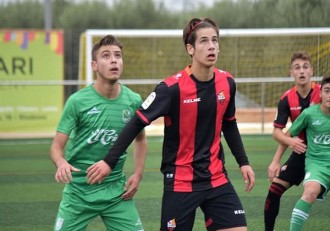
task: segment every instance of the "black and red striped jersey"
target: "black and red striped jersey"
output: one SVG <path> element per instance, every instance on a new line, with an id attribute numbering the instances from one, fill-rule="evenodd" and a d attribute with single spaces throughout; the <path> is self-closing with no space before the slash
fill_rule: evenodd
<path id="1" fill-rule="evenodd" d="M 273 123 L 274 127 L 285 128 L 289 118 L 292 123 L 300 114 L 303 110 L 312 105 L 320 103 L 321 100 L 320 95 L 320 85 L 316 83 L 312 82 L 311 85 L 311 89 L 308 95 L 304 98 L 299 95 L 297 91 L 297 87 L 295 86 L 291 88 L 282 95 L 278 104 L 276 117 Z M 303 131 L 299 136 L 299 137 L 305 140 L 304 133 Z"/>
<path id="2" fill-rule="evenodd" d="M 236 86 L 233 78 L 230 73 L 214 68 L 214 77 L 210 81 L 204 82 L 199 81 L 192 75 L 189 66 L 183 70 L 167 78 L 157 86 L 137 111 L 136 115 L 147 125 L 159 117 L 164 117 L 164 134 L 161 170 L 164 175 L 164 190 L 180 192 L 188 192 L 207 189 L 219 186 L 228 182 L 224 167 L 223 159 L 221 156 L 221 137 L 222 125 L 228 121 L 234 122 L 236 127 L 235 112 L 235 100 Z M 248 164 L 243 146 L 240 139 L 236 142 L 238 146 L 242 146 L 240 153 L 244 157 L 244 161 Z M 229 134 L 231 129 L 227 129 Z"/>

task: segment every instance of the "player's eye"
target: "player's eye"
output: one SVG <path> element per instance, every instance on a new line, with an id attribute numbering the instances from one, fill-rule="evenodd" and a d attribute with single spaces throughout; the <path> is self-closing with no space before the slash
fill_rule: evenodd
<path id="1" fill-rule="evenodd" d="M 103 58 L 107 58 L 106 59 L 110 58 L 110 54 L 106 53 L 104 53 L 103 56 Z"/>
<path id="2" fill-rule="evenodd" d="M 330 89 L 328 88 L 326 88 L 322 91 L 326 94 L 330 94 Z"/>

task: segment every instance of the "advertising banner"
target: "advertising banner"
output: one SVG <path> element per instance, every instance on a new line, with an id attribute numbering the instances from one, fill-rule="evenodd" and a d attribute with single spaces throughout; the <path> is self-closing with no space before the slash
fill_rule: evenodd
<path id="1" fill-rule="evenodd" d="M 0 30 L 0 134 L 4 134 L 17 133 L 55 132 L 56 126 L 62 111 L 64 96 L 64 89 L 62 84 L 50 84 L 55 82 L 59 83 L 63 80 L 64 72 L 64 51 L 63 47 L 64 43 L 64 38 L 63 31 L 59 30 L 52 30 L 48 31 L 42 30 Z"/>

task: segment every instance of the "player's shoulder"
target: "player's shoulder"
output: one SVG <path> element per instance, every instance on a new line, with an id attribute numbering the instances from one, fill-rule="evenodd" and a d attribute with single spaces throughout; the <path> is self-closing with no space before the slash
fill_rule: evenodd
<path id="1" fill-rule="evenodd" d="M 296 94 L 296 88 L 295 87 L 291 87 L 291 88 L 287 90 L 281 95 L 280 99 L 282 100 L 287 97 L 291 94 Z"/>
<path id="2" fill-rule="evenodd" d="M 312 89 L 317 89 L 315 90 L 320 91 L 321 87 L 322 86 L 318 83 L 312 82 Z"/>
<path id="3" fill-rule="evenodd" d="M 228 78 L 232 78 L 233 80 L 234 76 L 229 72 L 215 67 L 214 70 L 215 73 L 220 76 L 223 76 Z"/>
<path id="4" fill-rule="evenodd" d="M 313 115 L 317 114 L 320 110 L 320 104 L 316 104 L 312 105 L 304 109 L 302 112 L 303 113 L 311 115 Z"/>
<path id="5" fill-rule="evenodd" d="M 130 88 L 123 84 L 121 84 L 121 88 L 122 94 L 131 99 L 131 100 L 135 100 L 134 99 L 138 101 L 140 101 L 142 99 L 141 95 Z"/>
<path id="6" fill-rule="evenodd" d="M 169 87 L 174 85 L 178 83 L 186 77 L 190 75 L 191 73 L 189 66 L 184 69 L 177 72 L 176 73 L 169 76 L 164 79 L 160 84 L 161 85 L 165 84 L 166 85 Z"/>
<path id="7" fill-rule="evenodd" d="M 315 104 L 313 105 L 312 105 L 305 109 L 306 110 L 307 109 L 311 111 L 319 110 L 320 106 L 320 104 Z"/>
<path id="8" fill-rule="evenodd" d="M 123 84 L 121 84 L 122 91 L 123 91 L 127 94 L 136 95 L 134 96 L 139 96 L 141 95 L 130 88 Z"/>
<path id="9" fill-rule="evenodd" d="M 81 101 L 83 97 L 84 97 L 88 96 L 87 97 L 91 94 L 92 90 L 92 85 L 88 85 L 88 86 L 78 90 L 78 91 L 75 92 L 71 94 L 68 98 L 70 100 L 77 100 Z"/>

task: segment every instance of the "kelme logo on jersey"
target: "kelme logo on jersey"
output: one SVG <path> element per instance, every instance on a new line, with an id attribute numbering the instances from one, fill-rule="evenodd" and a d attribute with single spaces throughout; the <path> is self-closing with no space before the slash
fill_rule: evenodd
<path id="1" fill-rule="evenodd" d="M 195 98 L 191 99 L 184 99 L 183 102 L 184 104 L 195 103 L 199 102 L 202 100 L 199 98 Z"/>
<path id="2" fill-rule="evenodd" d="M 132 112 L 129 110 L 123 110 L 122 113 L 122 120 L 124 123 L 128 123 L 129 121 L 132 117 Z"/>
<path id="3" fill-rule="evenodd" d="M 299 110 L 300 111 L 302 107 L 300 106 L 296 106 L 298 107 L 290 107 L 290 111 L 295 111 Z"/>
<path id="4" fill-rule="evenodd" d="M 223 89 L 218 95 L 218 97 L 217 98 L 221 105 L 222 104 L 223 104 L 225 100 L 225 95 Z"/>
<path id="5" fill-rule="evenodd" d="M 156 97 L 156 93 L 154 92 L 150 93 L 150 94 L 143 103 L 142 106 L 144 110 L 145 108 L 145 110 L 149 107 Z"/>
<path id="6" fill-rule="evenodd" d="M 92 135 L 87 139 L 87 143 L 92 144 L 97 142 L 101 142 L 104 145 L 106 145 L 110 143 L 111 142 L 115 142 L 118 138 L 118 133 L 115 131 L 117 130 L 97 129 L 94 131 L 92 131 Z"/>
<path id="7" fill-rule="evenodd" d="M 245 214 L 245 211 L 243 210 L 235 210 L 234 213 L 236 215 L 241 214 Z"/>

